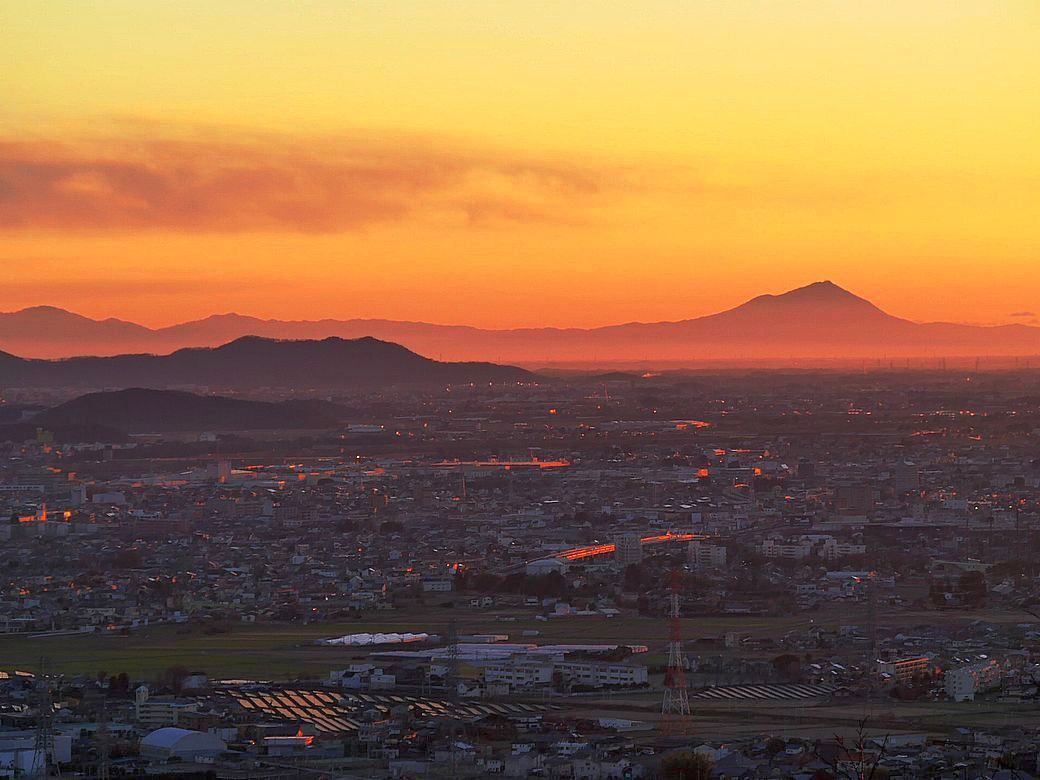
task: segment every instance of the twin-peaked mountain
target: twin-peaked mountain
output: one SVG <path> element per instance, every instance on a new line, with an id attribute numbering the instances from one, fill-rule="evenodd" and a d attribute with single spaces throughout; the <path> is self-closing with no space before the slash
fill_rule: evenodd
<path id="1" fill-rule="evenodd" d="M 266 320 L 235 314 L 218 315 L 157 330 L 118 320 L 93 320 L 58 309 L 41 307 L 0 315 L 0 349 L 25 356 L 56 357 L 80 354 L 163 353 L 190 346 L 217 346 L 247 335 L 278 339 L 357 338 L 367 336 L 394 342 L 419 353 L 448 360 L 488 360 L 539 365 L 550 362 L 593 363 L 663 361 L 694 363 L 705 360 L 782 362 L 787 359 L 1040 355 L 1040 328 L 1017 324 L 991 327 L 943 323 L 918 323 L 887 314 L 876 306 L 830 282 L 819 282 L 779 295 L 762 295 L 725 312 L 673 322 L 629 323 L 597 328 L 536 328 L 489 330 L 466 326 L 369 319 L 301 321 Z"/>
<path id="2" fill-rule="evenodd" d="M 0 352 L 0 386 L 81 388 L 161 388 L 195 386 L 219 388 L 277 388 L 303 391 L 312 390 L 400 386 L 438 386 L 477 383 L 522 381 L 532 375 L 519 368 L 478 362 L 460 363 L 438 362 L 418 355 L 401 346 L 371 338 L 348 340 L 333 337 L 317 341 L 279 341 L 251 336 L 241 338 L 217 348 L 187 348 L 165 355 L 132 354 L 109 357 L 77 357 L 55 360 L 26 359 Z"/>

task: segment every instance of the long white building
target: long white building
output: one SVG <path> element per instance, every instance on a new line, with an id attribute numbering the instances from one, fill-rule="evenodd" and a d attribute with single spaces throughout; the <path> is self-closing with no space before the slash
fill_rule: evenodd
<path id="1" fill-rule="evenodd" d="M 514 690 L 548 687 L 557 679 L 569 684 L 597 688 L 629 686 L 646 684 L 648 680 L 647 667 L 642 665 L 617 664 L 567 661 L 505 661 L 486 664 L 483 669 L 485 684 L 500 683 L 505 684 Z"/>

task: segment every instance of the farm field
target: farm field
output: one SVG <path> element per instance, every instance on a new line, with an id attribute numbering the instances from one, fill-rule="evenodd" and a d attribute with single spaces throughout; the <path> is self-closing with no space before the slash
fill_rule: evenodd
<path id="1" fill-rule="evenodd" d="M 0 636 L 0 669 L 35 671 L 42 655 L 47 657 L 49 669 L 66 675 L 127 672 L 133 679 L 155 679 L 173 665 L 206 672 L 214 680 L 242 679 L 276 681 L 324 678 L 330 671 L 367 658 L 366 648 L 317 647 L 315 639 L 364 632 L 421 631 L 444 636 L 453 618 L 460 634 L 491 633 L 508 634 L 511 640 L 545 643 L 644 643 L 650 650 L 641 660 L 651 666 L 663 663 L 668 627 L 664 620 L 627 613 L 614 618 L 588 617 L 536 620 L 533 610 L 445 608 L 426 605 L 365 615 L 363 619 L 333 623 L 296 624 L 276 623 L 233 624 L 227 633 L 205 634 L 200 626 L 152 626 L 125 634 L 88 634 L 50 637 Z M 823 698 L 778 700 L 713 695 L 693 698 L 693 732 L 701 739 L 728 739 L 777 731 L 811 739 L 854 735 L 864 717 L 869 716 L 866 732 L 879 735 L 905 733 L 946 734 L 956 727 L 1040 726 L 1040 714 L 1034 706 L 980 702 L 957 704 L 945 702 L 835 701 Z M 683 619 L 683 632 L 693 656 L 702 648 L 705 656 L 733 653 L 714 640 L 729 630 L 757 637 L 776 637 L 817 624 L 829 628 L 855 621 L 855 616 L 837 607 L 788 617 L 709 617 Z M 574 718 L 625 718 L 647 724 L 646 736 L 655 735 L 660 703 L 661 676 L 653 673 L 651 690 L 576 697 L 557 696 L 530 698 L 531 702 L 563 704 Z M 1029 622 L 1031 617 L 1016 612 L 964 613 L 910 611 L 885 616 L 885 626 L 936 625 L 969 627 L 975 619 L 993 622 Z M 523 631 L 538 630 L 538 637 L 522 637 Z M 757 651 L 758 657 L 769 657 L 774 651 Z M 858 650 L 849 647 L 848 654 L 858 658 Z"/>
<path id="2" fill-rule="evenodd" d="M 450 621 L 455 619 L 459 634 L 493 633 L 509 635 L 511 640 L 544 643 L 625 643 L 648 645 L 647 663 L 658 663 L 669 637 L 666 620 L 625 613 L 614 618 L 582 617 L 536 620 L 533 610 L 510 609 L 480 610 L 458 607 L 450 609 L 427 605 L 367 614 L 358 620 L 330 623 L 295 624 L 279 623 L 232 623 L 227 633 L 207 634 L 198 626 L 151 626 L 124 635 L 101 633 L 40 637 L 13 634 L 0 636 L 0 669 L 33 670 L 45 655 L 52 670 L 64 673 L 126 672 L 137 679 L 155 676 L 174 665 L 206 672 L 211 678 L 288 679 L 319 676 L 365 656 L 365 649 L 315 646 L 314 640 L 351 633 L 407 631 L 446 635 Z M 726 653 L 716 640 L 731 630 L 753 637 L 780 637 L 791 631 L 803 631 L 814 625 L 832 628 L 859 621 L 854 609 L 836 605 L 814 612 L 781 617 L 741 616 L 709 616 L 683 619 L 682 628 L 691 654 L 697 654 L 698 644 L 711 655 Z M 957 613 L 917 610 L 888 614 L 878 622 L 883 626 L 900 627 L 937 624 L 967 626 L 979 618 L 992 622 L 1036 622 L 1034 617 L 1018 612 Z M 537 637 L 522 637 L 523 631 L 538 630 Z"/>
<path id="3" fill-rule="evenodd" d="M 421 631 L 444 636 L 453 617 L 461 634 L 485 633 L 508 634 L 512 640 L 545 643 L 628 643 L 649 645 L 651 663 L 667 642 L 667 625 L 660 619 L 635 616 L 569 618 L 538 622 L 531 611 L 495 612 L 455 609 L 405 609 L 367 615 L 361 620 L 336 623 L 293 624 L 277 623 L 232 624 L 227 633 L 205 635 L 200 627 L 162 625 L 142 628 L 125 635 L 96 633 L 48 637 L 0 636 L 0 668 L 33 670 L 44 655 L 53 670 L 65 673 L 126 672 L 134 677 L 155 676 L 174 664 L 205 672 L 213 678 L 287 679 L 324 674 L 366 654 L 363 649 L 314 646 L 315 639 L 364 632 Z M 716 637 L 732 629 L 759 636 L 796 627 L 800 621 L 765 618 L 710 618 L 683 620 L 687 637 Z M 521 637 L 524 630 L 539 630 L 538 637 Z M 495 618 L 503 614 L 516 619 L 504 622 Z"/>

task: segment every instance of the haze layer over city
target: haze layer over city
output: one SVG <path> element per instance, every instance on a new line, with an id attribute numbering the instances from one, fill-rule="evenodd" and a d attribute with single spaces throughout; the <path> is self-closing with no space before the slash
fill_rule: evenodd
<path id="1" fill-rule="evenodd" d="M 1040 209 L 1036 73 L 1040 72 L 1040 8 L 1033 2 L 783 3 L 650 0 L 597 3 L 442 0 L 100 2 L 10 4 L 0 17 L 0 499 L 0 776 L 14 778 L 410 778 L 1003 780 L 1040 777 Z"/>

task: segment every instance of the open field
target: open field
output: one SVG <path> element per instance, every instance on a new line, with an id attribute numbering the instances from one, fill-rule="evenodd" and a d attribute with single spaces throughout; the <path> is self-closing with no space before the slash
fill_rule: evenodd
<path id="1" fill-rule="evenodd" d="M 282 623 L 234 624 L 228 633 L 205 635 L 199 627 L 153 626 L 124 635 L 90 634 L 45 638 L 10 635 L 0 636 L 0 669 L 36 670 L 40 656 L 47 656 L 51 670 L 68 674 L 127 673 L 134 679 L 151 679 L 174 665 L 207 672 L 212 679 L 284 680 L 323 677 L 331 670 L 368 657 L 364 648 L 320 647 L 313 644 L 316 639 L 349 633 L 387 631 L 423 631 L 444 636 L 453 618 L 460 633 L 508 633 L 513 641 L 604 643 L 609 642 L 646 644 L 651 648 L 644 661 L 650 664 L 661 663 L 669 629 L 665 620 L 626 614 L 616 618 L 582 617 L 538 621 L 530 610 L 415 607 L 371 614 L 358 621 L 299 625 Z M 998 727 L 1015 724 L 1040 726 L 1040 711 L 1033 705 L 931 702 L 792 700 L 694 700 L 693 730 L 705 740 L 777 732 L 811 738 L 853 734 L 864 717 L 869 715 L 868 731 L 877 734 L 919 732 L 941 735 L 958 726 Z M 686 638 L 715 638 L 727 631 L 774 637 L 815 624 L 829 627 L 858 622 L 849 610 L 834 606 L 817 612 L 786 617 L 709 617 L 682 620 Z M 552 702 L 565 703 L 573 717 L 618 717 L 654 723 L 659 713 L 660 675 L 653 675 L 654 689 L 588 697 L 551 697 Z M 1033 618 L 1016 612 L 965 613 L 909 611 L 884 618 L 884 624 L 894 627 L 934 624 L 967 626 L 976 618 L 994 622 L 1029 622 Z M 714 642 L 703 644 L 705 654 L 717 655 L 729 652 Z M 520 633 L 533 628 L 542 633 L 527 641 Z"/>
<path id="2" fill-rule="evenodd" d="M 648 663 L 655 663 L 669 638 L 666 620 L 627 613 L 611 619 L 600 617 L 576 617 L 538 621 L 531 610 L 512 609 L 480 610 L 459 607 L 417 606 L 393 611 L 369 613 L 360 620 L 335 623 L 299 624 L 267 623 L 234 623 L 228 633 L 207 635 L 198 627 L 155 626 L 133 631 L 128 635 L 94 634 L 40 638 L 17 635 L 0 635 L 0 669 L 34 669 L 41 656 L 48 657 L 52 669 L 66 673 L 126 672 L 138 678 L 155 676 L 174 664 L 204 671 L 214 678 L 287 679 L 304 676 L 324 676 L 330 670 L 365 656 L 365 650 L 313 646 L 313 640 L 350 633 L 384 631 L 423 631 L 444 636 L 452 619 L 456 620 L 459 634 L 482 633 L 508 634 L 513 641 L 534 641 L 542 643 L 640 643 L 649 646 Z M 835 604 L 815 612 L 782 617 L 708 616 L 683 620 L 683 635 L 689 640 L 712 640 L 731 630 L 757 637 L 779 637 L 789 631 L 804 631 L 814 624 L 833 629 L 842 624 L 863 622 L 854 608 Z M 993 622 L 1035 622 L 1035 618 L 1019 612 L 989 610 L 985 612 L 944 612 L 912 610 L 885 616 L 878 622 L 891 628 L 933 624 L 965 626 L 977 618 Z M 705 653 L 724 653 L 720 644 L 705 642 Z M 522 630 L 539 630 L 539 637 L 521 638 Z M 692 643 L 690 653 L 697 653 L 697 645 Z"/>
<path id="3" fill-rule="evenodd" d="M 313 640 L 350 633 L 401 631 L 423 631 L 444 636 L 453 616 L 461 633 L 506 633 L 515 641 L 648 644 L 651 663 L 667 642 L 667 626 L 659 619 L 631 616 L 609 619 L 594 617 L 536 621 L 531 611 L 514 613 L 515 621 L 503 622 L 487 611 L 433 609 L 373 613 L 358 621 L 301 625 L 277 623 L 233 624 L 227 634 L 204 635 L 198 626 L 185 634 L 186 627 L 162 626 L 142 628 L 127 635 L 93 634 L 40 638 L 12 635 L 0 637 L 0 668 L 34 668 L 41 656 L 47 656 L 51 668 L 66 673 L 125 672 L 136 677 L 155 676 L 173 664 L 207 672 L 213 679 L 230 677 L 276 679 L 321 675 L 367 655 L 363 649 L 313 646 Z M 797 625 L 794 621 L 748 618 L 711 618 L 685 621 L 687 636 L 716 636 L 724 631 L 738 630 L 761 635 Z M 540 636 L 522 640 L 522 630 L 540 630 Z"/>

